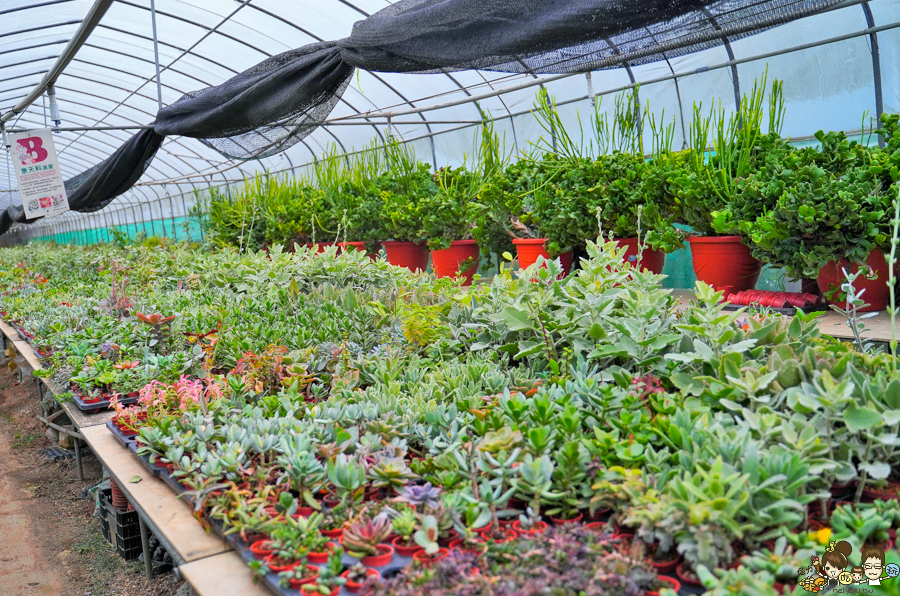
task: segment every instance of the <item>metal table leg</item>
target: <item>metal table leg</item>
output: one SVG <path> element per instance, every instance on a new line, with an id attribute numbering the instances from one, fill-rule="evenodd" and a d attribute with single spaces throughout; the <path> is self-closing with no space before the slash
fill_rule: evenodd
<path id="1" fill-rule="evenodd" d="M 81 448 L 81 444 L 79 438 L 73 438 L 77 469 L 78 469 L 79 479 L 80 481 L 84 481 L 84 477 L 82 461 Z"/>
<path id="2" fill-rule="evenodd" d="M 145 572 L 148 579 L 154 578 L 152 564 L 152 554 L 149 547 L 149 533 L 142 517 L 139 513 L 138 517 L 139 521 L 141 539 L 143 556 L 144 558 Z"/>

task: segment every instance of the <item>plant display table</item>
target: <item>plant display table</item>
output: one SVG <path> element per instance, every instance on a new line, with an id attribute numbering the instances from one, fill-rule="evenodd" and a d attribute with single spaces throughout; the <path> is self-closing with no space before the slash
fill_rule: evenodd
<path id="1" fill-rule="evenodd" d="M 266 589 L 253 583 L 251 575 L 247 573 L 246 565 L 234 551 L 224 553 L 187 563 L 179 567 L 179 571 L 182 576 L 193 587 L 195 596 L 222 596 L 230 594 L 244 596 L 266 596 L 270 594 Z"/>

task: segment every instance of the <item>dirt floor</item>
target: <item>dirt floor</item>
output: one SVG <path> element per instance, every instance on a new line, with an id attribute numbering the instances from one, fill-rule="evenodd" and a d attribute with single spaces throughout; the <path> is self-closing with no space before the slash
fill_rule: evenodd
<path id="1" fill-rule="evenodd" d="M 55 460 L 46 456 L 42 450 L 54 446 L 45 435 L 46 427 L 33 417 L 39 412 L 35 386 L 30 379 L 20 386 L 4 365 L 0 371 L 0 596 L 173 596 L 180 586 L 171 573 L 158 576 L 151 581 L 146 580 L 142 561 L 127 563 L 117 556 L 102 536 L 98 519 L 93 516 L 96 505 L 86 490 L 101 480 L 102 471 L 99 463 L 91 454 L 84 458 L 85 482 L 79 481 L 74 460 Z"/>

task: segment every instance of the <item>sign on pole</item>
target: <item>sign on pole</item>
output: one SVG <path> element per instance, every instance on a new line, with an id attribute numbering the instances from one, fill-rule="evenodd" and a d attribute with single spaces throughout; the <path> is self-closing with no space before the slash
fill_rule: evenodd
<path id="1" fill-rule="evenodd" d="M 66 192 L 55 149 L 52 133 L 50 129 L 38 129 L 27 132 L 10 134 L 12 149 L 13 164 L 17 178 L 19 191 L 26 217 L 32 218 L 59 214 L 69 210 Z"/>

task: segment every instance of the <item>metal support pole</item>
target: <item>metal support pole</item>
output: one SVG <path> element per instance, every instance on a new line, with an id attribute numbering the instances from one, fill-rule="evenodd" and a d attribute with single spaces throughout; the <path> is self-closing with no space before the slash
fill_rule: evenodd
<path id="1" fill-rule="evenodd" d="M 82 461 L 81 444 L 80 439 L 76 438 L 73 439 L 76 461 L 77 468 L 80 481 L 84 481 L 83 465 Z"/>
<path id="2" fill-rule="evenodd" d="M 156 81 L 158 100 L 158 109 L 162 111 L 162 98 L 160 72 L 160 68 L 157 31 L 156 17 L 155 0 L 150 0 L 151 12 L 152 29 L 156 75 Z"/>
<path id="3" fill-rule="evenodd" d="M 144 558 L 145 572 L 148 579 L 153 579 L 152 556 L 149 546 L 149 536 L 147 528 L 142 515 L 138 515 L 143 556 Z"/>

